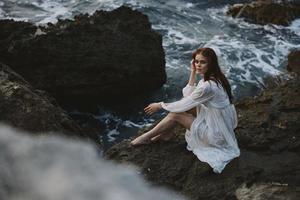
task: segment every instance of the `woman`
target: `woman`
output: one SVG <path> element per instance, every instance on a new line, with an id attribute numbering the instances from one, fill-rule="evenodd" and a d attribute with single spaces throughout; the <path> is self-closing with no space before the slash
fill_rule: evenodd
<path id="1" fill-rule="evenodd" d="M 220 173 L 229 162 L 234 158 L 239 156 L 240 152 L 234 132 L 237 125 L 237 117 L 235 108 L 232 102 L 232 96 L 230 84 L 220 69 L 216 54 L 212 48 L 198 48 L 192 55 L 193 59 L 191 65 L 191 71 L 189 81 L 183 90 L 183 99 L 172 103 L 166 103 L 162 102 L 149 104 L 145 109 L 146 114 L 152 114 L 161 109 L 169 110 L 169 114 L 164 118 L 151 130 L 138 137 L 130 143 L 134 146 L 144 144 L 161 139 L 162 140 L 168 140 L 172 135 L 168 131 L 178 123 L 186 128 L 185 138 L 187 143 L 187 149 L 193 152 L 201 161 L 206 162 L 211 166 L 216 173 Z M 203 77 L 196 86 L 195 82 L 197 74 Z"/>

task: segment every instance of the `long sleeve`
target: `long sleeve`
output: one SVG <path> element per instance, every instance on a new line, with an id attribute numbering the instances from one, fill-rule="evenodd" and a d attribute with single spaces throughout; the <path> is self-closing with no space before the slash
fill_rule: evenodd
<path id="1" fill-rule="evenodd" d="M 196 86 L 195 85 L 193 86 L 189 85 L 188 83 L 182 90 L 183 97 L 187 97 L 189 95 L 195 90 Z"/>
<path id="2" fill-rule="evenodd" d="M 197 86 L 193 92 L 189 95 L 185 97 L 178 101 L 170 103 L 166 103 L 162 102 L 161 103 L 162 108 L 171 112 L 184 112 L 209 100 L 212 99 L 215 94 L 211 87 L 211 86 L 208 81 L 204 82 L 203 82 Z"/>

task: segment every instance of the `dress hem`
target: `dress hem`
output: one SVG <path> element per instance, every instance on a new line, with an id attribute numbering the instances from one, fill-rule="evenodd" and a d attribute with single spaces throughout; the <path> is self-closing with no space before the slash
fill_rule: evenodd
<path id="1" fill-rule="evenodd" d="M 199 160 L 202 162 L 207 163 L 213 170 L 213 172 L 220 174 L 224 169 L 228 163 L 229 163 L 234 159 L 240 156 L 240 154 L 237 155 L 226 161 L 226 163 L 221 168 L 219 167 L 214 166 L 214 165 L 207 161 L 200 158 L 199 157 L 195 152 L 196 151 L 194 150 L 198 148 L 193 149 L 192 149 L 187 145 L 186 149 L 189 151 L 192 151 L 193 153 L 198 159 Z"/>

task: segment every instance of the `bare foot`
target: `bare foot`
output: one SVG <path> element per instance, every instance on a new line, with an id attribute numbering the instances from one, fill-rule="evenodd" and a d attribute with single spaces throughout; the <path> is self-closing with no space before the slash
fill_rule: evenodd
<path id="1" fill-rule="evenodd" d="M 158 141 L 156 140 L 169 141 L 173 136 L 173 134 L 171 133 L 166 133 L 164 134 L 160 134 L 152 138 L 151 137 L 151 141 Z"/>
<path id="2" fill-rule="evenodd" d="M 150 139 L 145 137 L 145 136 L 142 135 L 136 138 L 132 141 L 129 143 L 133 146 L 137 146 L 140 145 L 147 144 L 151 143 L 151 140 Z"/>

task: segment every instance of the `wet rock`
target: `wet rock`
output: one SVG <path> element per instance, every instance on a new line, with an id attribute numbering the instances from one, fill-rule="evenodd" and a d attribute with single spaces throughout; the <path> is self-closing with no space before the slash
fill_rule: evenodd
<path id="1" fill-rule="evenodd" d="M 300 3 L 297 1 L 277 1 L 268 0 L 264 1 L 254 1 L 250 3 L 246 4 L 236 4 L 230 7 L 226 14 L 230 15 L 236 18 L 243 18 L 247 21 L 254 23 L 261 24 L 268 24 L 268 23 L 280 25 L 287 25 L 295 19 L 300 17 Z"/>
<path id="2" fill-rule="evenodd" d="M 164 51 L 162 45 L 162 36 L 152 30 L 147 15 L 123 6 L 110 12 L 102 11 L 97 11 L 92 15 L 82 14 L 77 16 L 72 20 L 60 20 L 55 24 L 48 23 L 46 27 L 36 27 L 29 23 L 6 20 L 0 21 L 0 29 L 5 31 L 0 33 L 0 60 L 7 64 L 20 74 L 36 88 L 49 92 L 62 106 L 87 107 L 101 103 L 116 104 L 137 98 L 161 87 L 166 80 Z"/>
<path id="3" fill-rule="evenodd" d="M 66 112 L 59 107 L 54 99 L 44 91 L 36 90 L 24 79 L 20 75 L 16 73 L 7 66 L 1 63 L 0 64 L 0 122 L 7 124 L 20 129 L 25 130 L 33 134 L 44 134 L 42 133 L 51 131 L 54 133 L 63 134 L 68 136 L 85 138 L 89 138 L 99 144 L 98 137 L 94 132 L 87 129 L 82 129 L 76 122 L 72 120 Z"/>

